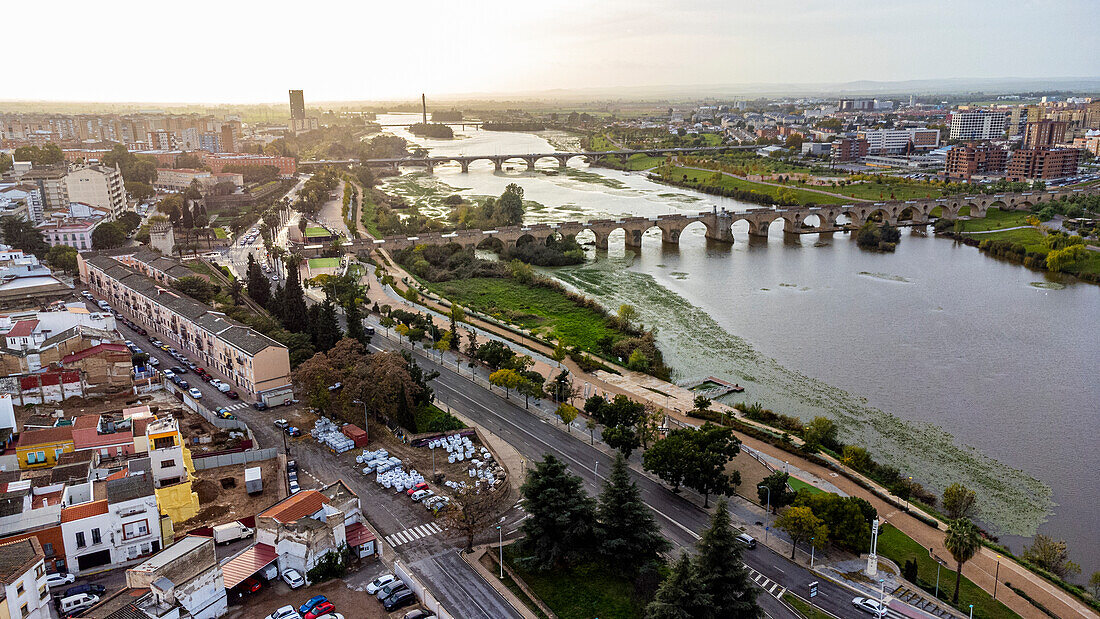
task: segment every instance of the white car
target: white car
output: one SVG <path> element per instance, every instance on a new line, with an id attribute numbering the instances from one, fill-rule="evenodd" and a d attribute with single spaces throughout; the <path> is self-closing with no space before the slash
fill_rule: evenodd
<path id="1" fill-rule="evenodd" d="M 195 399 L 202 399 L 202 393 L 196 388 L 193 387 L 188 390 L 188 394 Z"/>
<path id="2" fill-rule="evenodd" d="M 280 608 L 265 618 L 268 619 L 301 619 L 301 617 L 297 611 L 293 606 L 288 605 Z"/>
<path id="3" fill-rule="evenodd" d="M 344 619 L 343 615 L 339 613 L 329 613 L 318 617 L 315 619 Z"/>
<path id="4" fill-rule="evenodd" d="M 76 576 L 70 573 L 53 573 L 46 576 L 46 584 L 50 587 L 58 587 L 75 582 Z"/>
<path id="5" fill-rule="evenodd" d="M 175 377 L 175 373 L 170 370 L 166 370 L 161 373 L 163 374 L 164 378 L 171 379 Z"/>
<path id="6" fill-rule="evenodd" d="M 366 586 L 366 592 L 371 595 L 375 595 L 381 588 L 395 581 L 396 577 L 392 574 L 388 573 L 377 578 Z"/>
<path id="7" fill-rule="evenodd" d="M 282 571 L 282 579 L 293 589 L 295 589 L 305 585 L 306 582 L 303 576 L 298 570 L 292 568 L 288 568 Z M 286 607 L 290 609 L 295 610 L 291 607 Z"/>
<path id="8" fill-rule="evenodd" d="M 852 600 L 853 605 L 860 610 L 879 617 L 885 616 L 886 612 L 886 608 L 877 601 L 872 599 L 860 597 L 857 597 Z"/>
<path id="9" fill-rule="evenodd" d="M 419 502 L 434 495 L 433 491 L 425 489 L 417 491 L 410 496 L 414 502 Z"/>

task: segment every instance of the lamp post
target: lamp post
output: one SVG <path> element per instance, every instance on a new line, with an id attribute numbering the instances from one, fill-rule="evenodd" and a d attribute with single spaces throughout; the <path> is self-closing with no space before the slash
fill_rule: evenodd
<path id="1" fill-rule="evenodd" d="M 909 499 L 912 489 L 912 475 L 907 477 L 909 483 L 906 489 L 906 511 L 908 512 L 910 508 L 909 503 Z"/>
<path id="2" fill-rule="evenodd" d="M 884 597 L 885 579 L 879 579 L 880 587 L 880 610 L 885 608 L 884 601 Z"/>
<path id="3" fill-rule="evenodd" d="M 1001 555 L 997 554 L 997 562 L 995 576 L 995 585 L 993 595 L 993 599 L 996 600 L 997 591 L 999 582 L 999 566 L 1001 558 Z"/>
<path id="4" fill-rule="evenodd" d="M 815 555 L 815 551 L 816 549 L 814 543 L 814 537 L 811 537 L 811 559 L 810 566 L 812 570 L 814 562 Z"/>
<path id="5" fill-rule="evenodd" d="M 973 608 L 974 608 L 973 604 L 971 604 L 969 605 L 970 613 L 969 615 L 970 619 L 973 619 Z"/>
<path id="6" fill-rule="evenodd" d="M 767 545 L 768 534 L 769 528 L 770 504 L 770 487 L 765 485 L 759 485 L 758 488 L 764 488 L 767 492 L 767 503 L 765 523 L 765 545 Z"/>
<path id="7" fill-rule="evenodd" d="M 502 533 L 502 526 L 498 525 L 496 528 L 498 529 L 498 548 L 499 552 L 500 574 L 500 578 L 502 581 L 504 577 L 503 566 L 503 556 Z"/>

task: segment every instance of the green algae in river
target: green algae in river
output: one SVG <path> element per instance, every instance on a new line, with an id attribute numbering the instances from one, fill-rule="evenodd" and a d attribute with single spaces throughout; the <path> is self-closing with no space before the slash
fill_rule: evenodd
<path id="1" fill-rule="evenodd" d="M 873 272 L 861 271 L 857 274 L 864 276 L 885 281 L 899 282 L 906 283 L 911 283 L 910 280 L 902 276 Z"/>
<path id="2" fill-rule="evenodd" d="M 776 411 L 808 419 L 821 414 L 837 421 L 844 441 L 867 446 L 878 461 L 908 471 L 929 488 L 939 490 L 957 481 L 975 490 L 981 498 L 978 511 L 981 521 L 993 532 L 1031 536 L 1053 508 L 1051 488 L 1036 479 L 957 442 L 955 438 L 934 424 L 908 421 L 867 404 L 865 399 L 789 368 L 756 351 L 748 341 L 726 331 L 711 316 L 656 281 L 652 276 L 628 270 L 629 256 L 625 259 L 600 260 L 590 264 L 554 269 L 551 273 L 560 281 L 612 308 L 627 303 L 638 309 L 643 323 L 661 325 L 656 339 L 668 363 L 675 368 L 675 378 L 703 374 L 733 377 L 751 390 L 753 399 Z"/>
<path id="3" fill-rule="evenodd" d="M 1067 287 L 1063 284 L 1055 282 L 1031 282 L 1029 285 L 1036 288 L 1048 290 L 1062 290 Z"/>

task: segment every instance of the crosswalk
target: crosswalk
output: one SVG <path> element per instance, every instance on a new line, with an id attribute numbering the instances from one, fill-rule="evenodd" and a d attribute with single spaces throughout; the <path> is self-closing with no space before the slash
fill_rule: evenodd
<path id="1" fill-rule="evenodd" d="M 440 533 L 443 529 L 433 522 L 415 527 L 412 527 L 385 537 L 385 541 L 393 548 L 420 538 Z"/>
<path id="2" fill-rule="evenodd" d="M 778 598 L 784 593 L 785 588 L 747 565 L 745 566 L 749 573 L 751 579 L 766 592 L 774 597 Z"/>
<path id="3" fill-rule="evenodd" d="M 244 402 L 238 402 L 238 403 L 230 405 L 226 407 L 228 411 L 233 411 L 242 409 L 248 407 L 248 404 Z"/>

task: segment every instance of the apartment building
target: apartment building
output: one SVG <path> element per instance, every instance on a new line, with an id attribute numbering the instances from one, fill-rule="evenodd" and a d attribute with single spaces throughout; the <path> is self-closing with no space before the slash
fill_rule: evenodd
<path id="1" fill-rule="evenodd" d="M 845 137 L 832 142 L 832 155 L 833 159 L 840 162 L 853 161 L 858 160 L 868 155 L 868 142 L 864 139 Z"/>
<path id="2" fill-rule="evenodd" d="M 48 214 L 45 220 L 36 226 L 40 231 L 49 246 L 66 245 L 81 251 L 85 251 L 93 249 L 92 233 L 97 226 L 110 218 L 109 212 L 84 203 L 70 202 L 65 211 L 59 211 Z"/>
<path id="3" fill-rule="evenodd" d="M 90 481 L 65 487 L 64 508 L 61 512 L 61 524 L 70 572 L 78 574 L 106 566 L 126 563 L 158 552 L 162 545 L 160 533 L 159 512 L 151 475 L 146 472 L 98 482 Z"/>
<path id="4" fill-rule="evenodd" d="M 17 183 L 0 183 L 0 212 L 5 215 L 21 216 L 15 212 L 7 212 L 10 210 L 23 209 L 22 219 L 38 224 L 44 220 L 45 206 L 39 186 L 29 182 L 21 182 Z"/>
<path id="5" fill-rule="evenodd" d="M 218 184 L 229 183 L 238 188 L 244 184 L 243 177 L 240 173 L 214 173 L 206 170 L 186 169 L 159 169 L 157 178 L 153 185 L 159 190 L 166 191 L 182 192 L 189 188 L 192 182 L 198 182 L 204 191 L 208 190 Z"/>
<path id="6" fill-rule="evenodd" d="M 195 272 L 183 265 L 175 259 L 169 258 L 158 252 L 142 249 L 133 254 L 115 254 L 114 259 L 126 266 L 131 268 L 164 285 L 171 285 L 177 282 L 181 277 L 196 276 Z"/>
<path id="7" fill-rule="evenodd" d="M 24 619 L 52 619 L 56 617 L 48 585 L 46 583 L 45 556 L 39 542 L 34 537 L 0 545 L 0 601 L 0 617 Z"/>
<path id="8" fill-rule="evenodd" d="M 1068 123 L 1063 121 L 1047 120 L 1041 120 L 1027 123 L 1023 144 L 1023 149 L 1046 148 L 1052 148 L 1064 142 Z"/>
<path id="9" fill-rule="evenodd" d="M 66 175 L 65 181 L 70 201 L 87 204 L 107 212 L 107 218 L 113 220 L 125 210 L 127 205 L 125 189 L 121 173 L 117 166 L 113 168 L 105 166 L 90 165 L 77 168 Z"/>
<path id="10" fill-rule="evenodd" d="M 917 151 L 931 150 L 939 146 L 940 130 L 921 128 L 907 128 L 905 129 L 883 129 L 859 131 L 857 137 L 868 142 L 867 154 L 872 155 L 899 154 Z"/>
<path id="11" fill-rule="evenodd" d="M 77 306 L 57 311 L 30 311 L 14 312 L 0 315 L 0 370 L 5 376 L 38 371 L 53 364 L 60 363 L 64 357 L 100 344 L 118 341 L 114 316 L 108 313 L 90 313 Z"/>
<path id="12" fill-rule="evenodd" d="M 968 180 L 977 175 L 995 175 L 1004 173 L 1008 159 L 1008 151 L 1000 147 L 985 143 L 970 143 L 970 144 L 951 147 L 946 156 L 945 173 L 946 177 L 953 180 Z"/>
<path id="13" fill-rule="evenodd" d="M 296 160 L 292 157 L 235 153 L 202 153 L 203 163 L 216 173 L 222 173 L 227 166 L 243 166 L 247 167 L 258 166 L 273 166 L 278 168 L 280 175 L 284 177 L 293 176 L 296 172 Z"/>
<path id="14" fill-rule="evenodd" d="M 77 257 L 82 281 L 87 282 L 93 293 L 103 299 L 157 336 L 197 359 L 202 366 L 225 377 L 237 387 L 242 396 L 254 400 L 263 400 L 270 404 L 280 402 L 291 394 L 290 366 L 287 348 L 274 340 L 232 320 L 198 301 L 169 289 L 152 279 L 125 266 L 115 259 L 104 255 Z"/>
<path id="15" fill-rule="evenodd" d="M 1006 171 L 1006 178 L 1013 181 L 1032 180 L 1032 179 L 1043 180 L 1069 177 L 1077 173 L 1078 163 L 1081 151 L 1070 148 L 1036 148 L 1034 149 L 1021 149 L 1013 152 L 1009 160 Z"/>
<path id="16" fill-rule="evenodd" d="M 52 168 L 30 169 L 19 178 L 20 183 L 27 183 L 37 187 L 44 211 L 68 209 L 70 201 L 66 180 L 67 172 L 66 166 Z"/>
<path id="17" fill-rule="evenodd" d="M 996 110 L 975 110 L 973 111 L 958 111 L 951 114 L 949 139 L 954 140 L 990 140 L 1004 137 L 1009 121 L 1009 112 Z"/>

